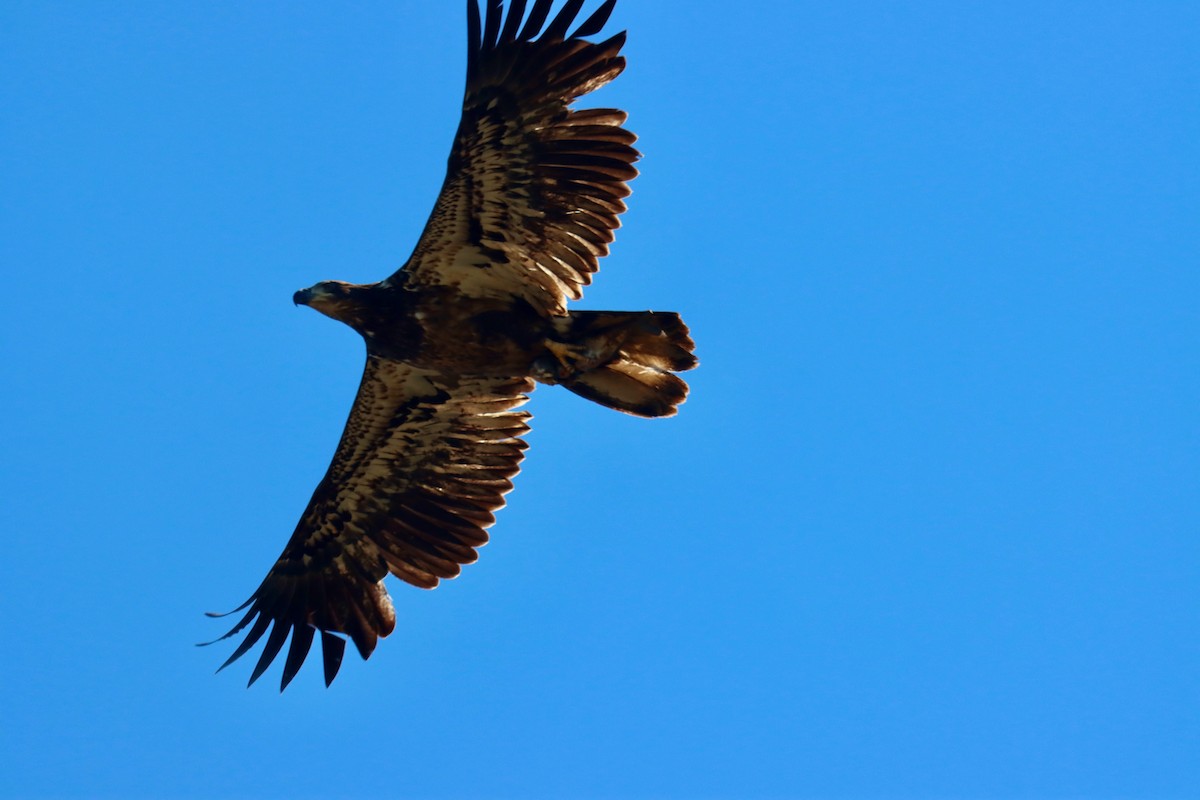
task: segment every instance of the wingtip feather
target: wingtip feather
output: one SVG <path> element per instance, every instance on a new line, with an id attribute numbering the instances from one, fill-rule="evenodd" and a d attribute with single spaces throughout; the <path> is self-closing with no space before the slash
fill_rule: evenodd
<path id="1" fill-rule="evenodd" d="M 505 21 L 504 27 L 499 37 L 499 43 L 503 44 L 515 41 L 521 23 L 524 16 L 526 4 L 526 0 L 511 0 Z"/>
<path id="2" fill-rule="evenodd" d="M 223 670 L 248 652 L 258 641 L 266 630 L 270 622 L 270 618 L 265 615 L 259 615 L 257 619 L 244 639 L 235 650 L 217 670 L 218 673 Z"/>
<path id="3" fill-rule="evenodd" d="M 321 634 L 322 653 L 325 684 L 328 689 L 336 677 L 343 661 L 346 644 L 345 640 L 322 629 Z"/>
<path id="4" fill-rule="evenodd" d="M 550 40 L 560 40 L 565 38 L 570 25 L 582 7 L 585 0 L 568 0 L 543 34 L 543 39 Z"/>
<path id="5" fill-rule="evenodd" d="M 248 682 L 247 687 L 252 686 L 262 675 L 270 665 L 278 654 L 287 638 L 291 626 L 282 621 L 276 621 Z"/>
<path id="6" fill-rule="evenodd" d="M 538 35 L 548 16 L 552 6 L 552 0 L 537 0 L 533 9 L 527 19 L 525 24 L 517 38 L 522 41 L 531 41 Z"/>
<path id="7" fill-rule="evenodd" d="M 580 38 L 597 34 L 603 29 L 616 5 L 616 0 L 608 0 L 591 15 L 571 34 L 571 38 Z"/>
<path id="8" fill-rule="evenodd" d="M 280 692 L 284 691 L 298 673 L 310 650 L 315 634 L 315 629 L 309 625 L 301 625 L 294 628 L 281 679 Z"/>
<path id="9" fill-rule="evenodd" d="M 212 618 L 221 618 L 229 616 L 245 609 L 255 600 L 255 596 L 253 595 L 237 607 L 227 612 L 204 612 L 205 616 Z"/>

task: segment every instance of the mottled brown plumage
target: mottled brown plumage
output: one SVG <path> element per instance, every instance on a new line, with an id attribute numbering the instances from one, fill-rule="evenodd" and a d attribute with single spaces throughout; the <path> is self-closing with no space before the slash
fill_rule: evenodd
<path id="1" fill-rule="evenodd" d="M 249 629 L 222 669 L 268 637 L 249 681 L 253 683 L 279 654 L 291 634 L 280 687 L 291 682 L 320 632 L 327 685 L 339 670 L 348 635 L 364 659 L 395 626 L 395 614 L 382 580 L 389 573 L 417 587 L 432 588 L 474 560 L 522 458 L 529 414 L 517 411 L 537 382 L 558 385 L 611 408 L 645 417 L 671 416 L 686 397 L 688 386 L 673 373 L 696 366 L 687 328 L 675 313 L 567 311 L 566 302 L 580 297 L 613 237 L 638 157 L 622 111 L 607 109 L 571 110 L 572 101 L 614 79 L 624 68 L 622 33 L 595 44 L 582 39 L 600 32 L 616 4 L 608 0 L 568 35 L 584 0 L 569 0 L 551 20 L 552 0 L 536 0 L 527 17 L 525 0 L 489 0 L 482 20 L 475 0 L 468 0 L 468 69 L 462 116 L 441 193 L 413 255 L 399 271 L 378 284 L 354 285 L 330 280 L 295 294 L 295 301 L 352 326 L 366 340 L 368 364 L 336 454 L 278 561 L 242 609 L 247 613 L 223 639 Z"/>

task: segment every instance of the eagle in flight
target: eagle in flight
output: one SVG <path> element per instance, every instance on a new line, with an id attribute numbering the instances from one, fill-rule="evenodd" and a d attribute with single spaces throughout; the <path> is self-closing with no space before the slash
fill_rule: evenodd
<path id="1" fill-rule="evenodd" d="M 335 455 L 278 560 L 248 601 L 232 613 L 247 612 L 222 640 L 249 629 L 221 670 L 267 638 L 249 682 L 259 679 L 291 635 L 280 690 L 295 677 L 319 632 L 327 686 L 339 671 L 348 636 L 364 660 L 395 627 L 395 613 L 382 579 L 389 573 L 416 587 L 432 588 L 475 560 L 522 460 L 530 414 L 517 410 L 537 383 L 557 385 L 612 409 L 643 417 L 670 417 L 687 396 L 687 385 L 674 374 L 697 365 L 688 329 L 674 312 L 567 311 L 567 301 L 579 299 L 613 238 L 639 155 L 619 109 L 572 110 L 574 100 L 614 80 L 624 69 L 624 32 L 597 43 L 584 39 L 601 32 L 617 1 L 608 0 L 571 32 L 584 0 L 568 0 L 548 24 L 553 0 L 515 0 L 487 0 L 483 19 L 476 0 L 468 0 L 468 55 L 465 97 L 443 187 L 413 254 L 398 272 L 377 283 L 360 285 L 328 280 L 296 293 L 293 299 L 353 328 L 366 340 L 367 359 L 362 381 Z"/>

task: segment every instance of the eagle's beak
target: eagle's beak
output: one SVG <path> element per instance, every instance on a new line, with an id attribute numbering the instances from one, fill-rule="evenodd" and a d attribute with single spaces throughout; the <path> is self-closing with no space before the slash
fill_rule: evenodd
<path id="1" fill-rule="evenodd" d="M 313 295 L 312 289 L 303 289 L 294 293 L 293 298 L 294 305 L 308 305 Z"/>

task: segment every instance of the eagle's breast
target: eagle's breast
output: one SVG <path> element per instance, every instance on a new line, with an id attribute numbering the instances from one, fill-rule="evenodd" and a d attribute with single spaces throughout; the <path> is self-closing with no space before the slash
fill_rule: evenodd
<path id="1" fill-rule="evenodd" d="M 417 349 L 407 360 L 418 366 L 463 375 L 498 375 L 507 376 L 528 374 L 531 363 L 541 350 L 548 324 L 531 308 L 524 304 L 485 298 L 469 298 L 449 289 L 439 288 L 417 293 L 418 299 L 409 317 L 420 330 Z"/>

